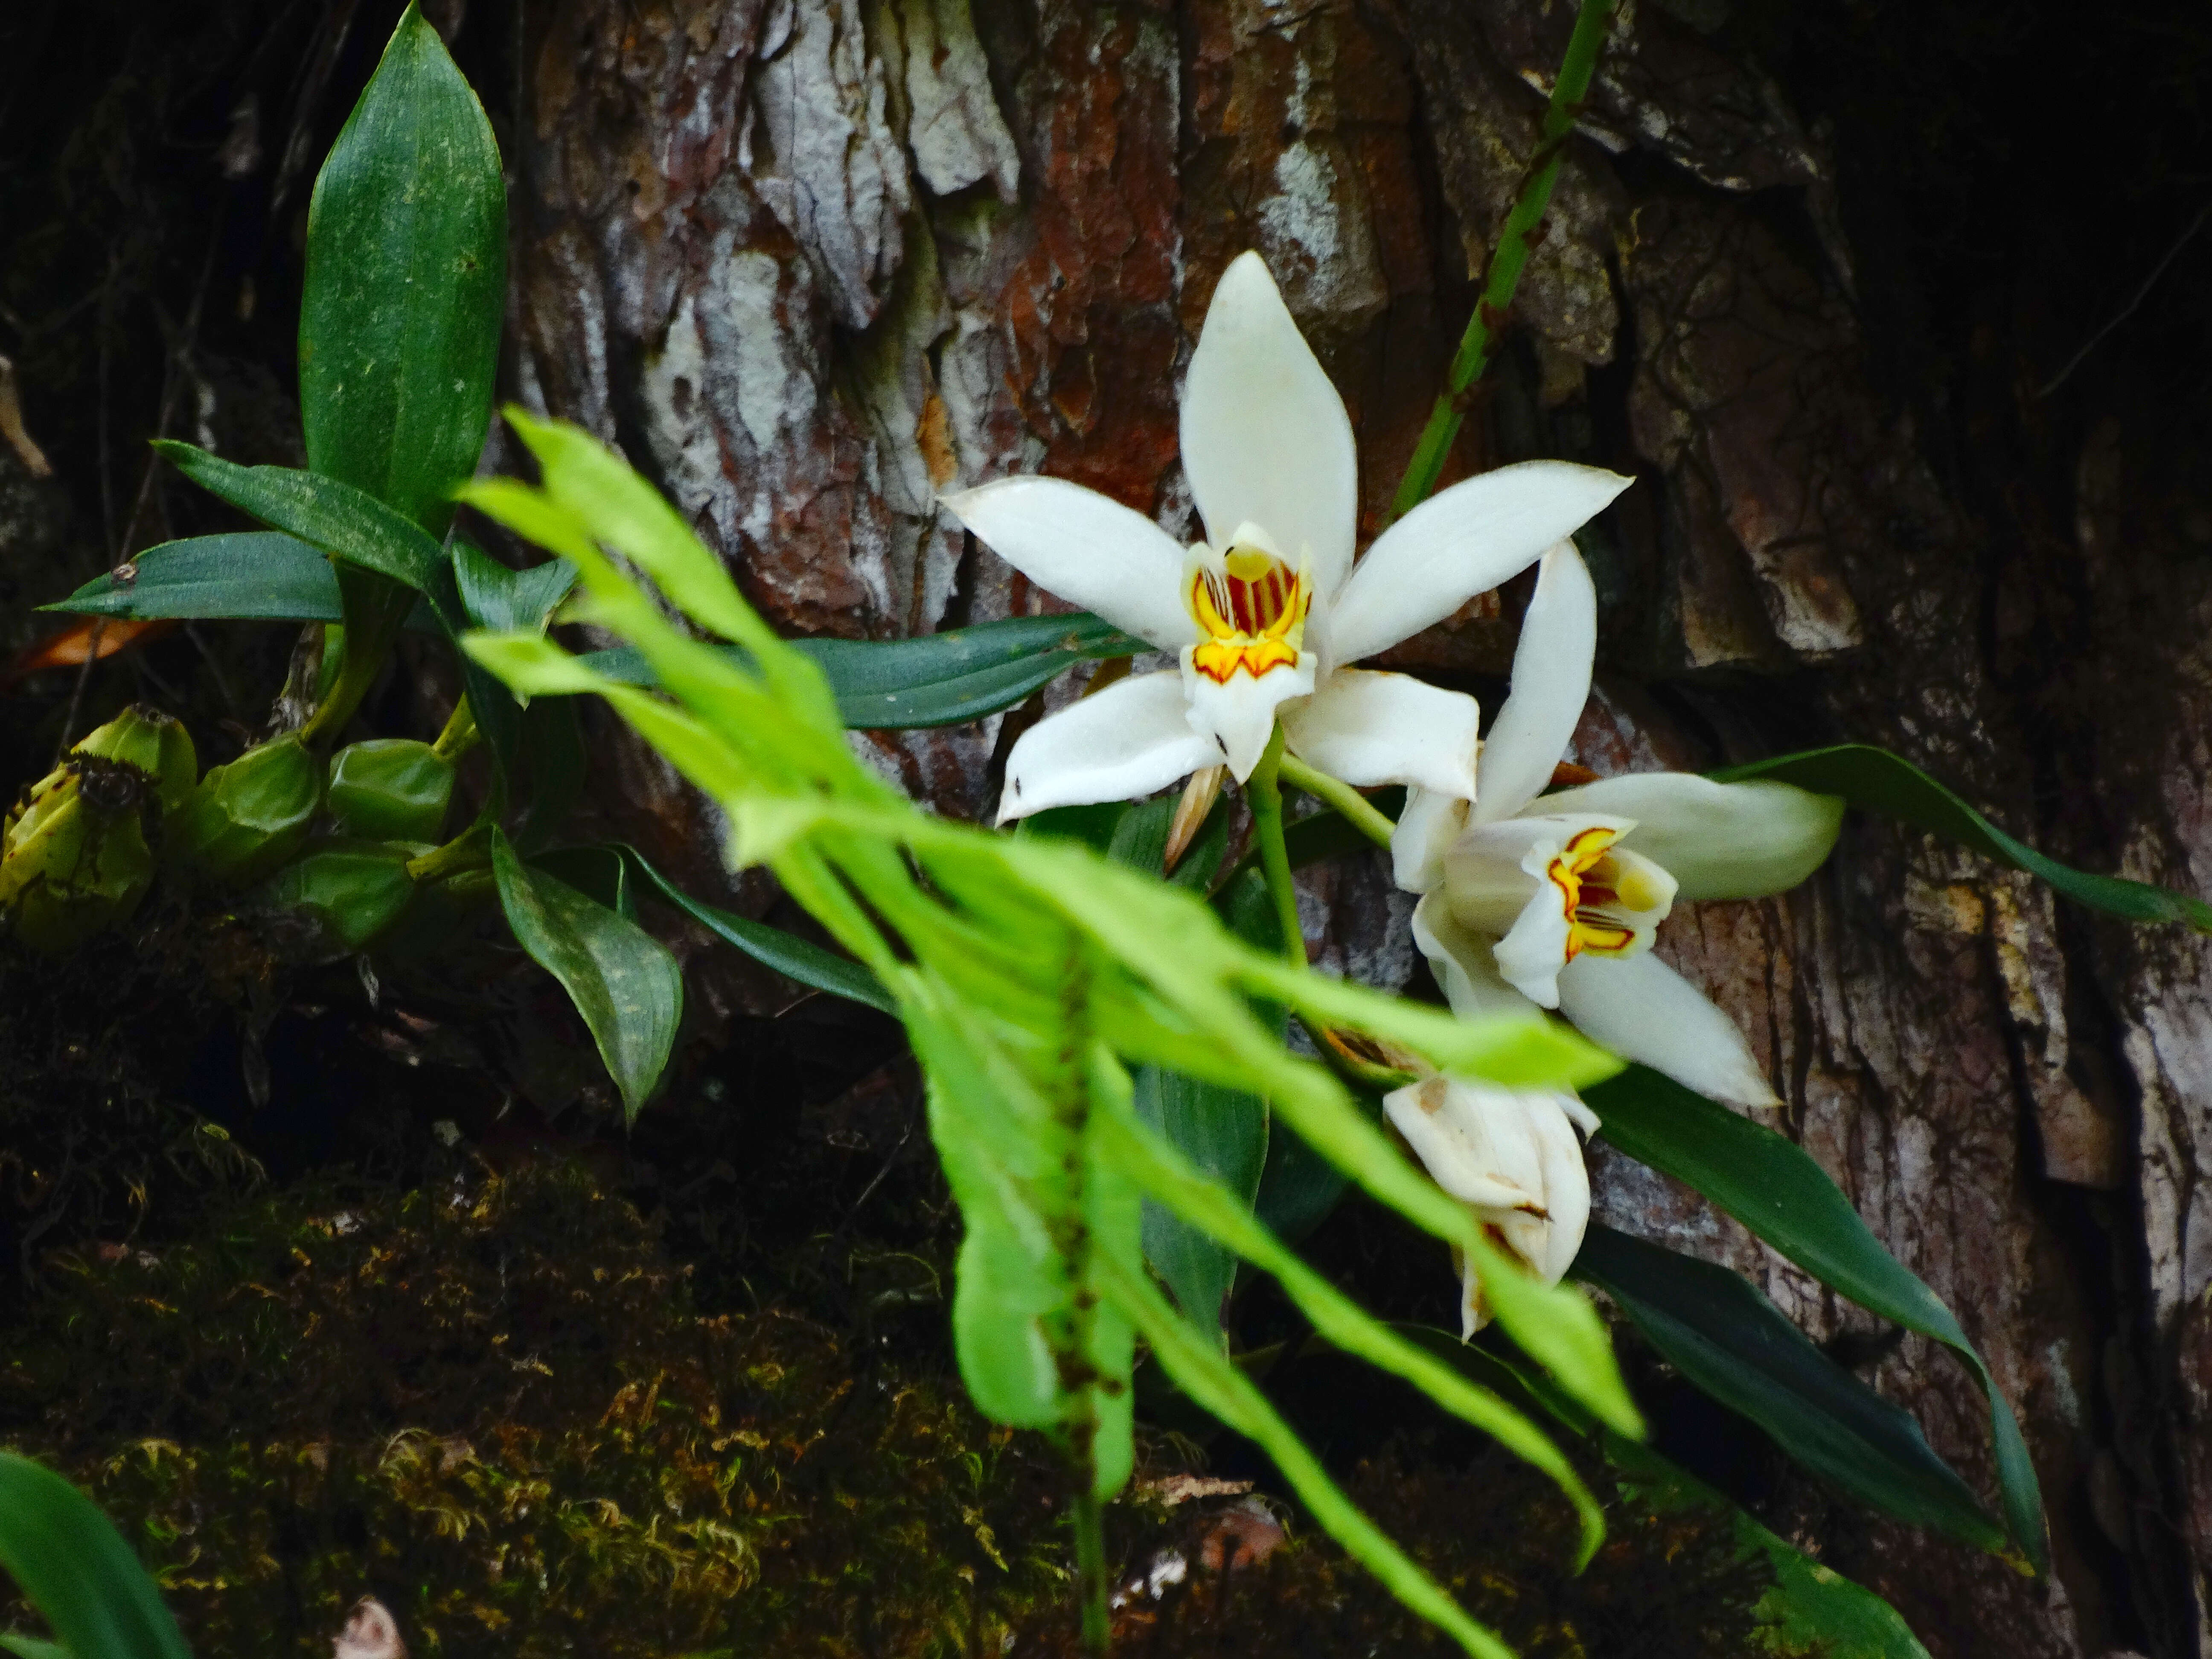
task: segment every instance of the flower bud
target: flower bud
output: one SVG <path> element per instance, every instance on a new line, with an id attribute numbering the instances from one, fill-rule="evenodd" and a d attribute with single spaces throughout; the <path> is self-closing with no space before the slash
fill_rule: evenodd
<path id="1" fill-rule="evenodd" d="M 173 717 L 145 705 L 134 705 L 76 744 L 71 753 L 95 757 L 134 767 L 151 781 L 153 797 L 164 820 L 180 805 L 198 781 L 198 768 L 196 750 L 185 726 Z"/>
<path id="2" fill-rule="evenodd" d="M 169 826 L 164 850 L 195 876 L 212 882 L 242 884 L 270 873 L 298 850 L 321 803 L 324 765 L 295 734 L 287 734 L 246 752 L 230 764 L 211 768 L 181 805 Z"/>
<path id="3" fill-rule="evenodd" d="M 155 862 L 145 834 L 145 817 L 154 805 L 152 776 L 132 763 L 74 751 L 17 805 L 0 836 L 0 916 L 13 936 L 34 950 L 58 955 L 75 949 L 94 933 L 128 918 L 150 886 Z"/>
<path id="4" fill-rule="evenodd" d="M 1589 1214 L 1589 1187 L 1577 1128 L 1586 1134 L 1595 1131 L 1598 1120 L 1577 1097 L 1562 1091 L 1511 1089 L 1438 1075 L 1392 1092 L 1382 1100 L 1385 1113 L 1442 1188 L 1470 1208 L 1493 1243 L 1517 1257 L 1547 1285 L 1560 1280 L 1580 1247 Z M 1470 1336 L 1487 1321 L 1488 1310 L 1473 1261 L 1463 1258 L 1456 1262 L 1462 1278 L 1462 1334 Z"/>
<path id="5" fill-rule="evenodd" d="M 454 765 L 427 743 L 412 739 L 380 738 L 356 743 L 337 751 L 331 760 L 325 806 L 339 836 L 378 841 L 435 842 L 454 789 Z"/>
<path id="6" fill-rule="evenodd" d="M 429 850 L 426 845 L 341 839 L 313 842 L 305 854 L 281 868 L 255 891 L 255 907 L 290 915 L 311 933 L 305 955 L 332 957 L 349 955 L 366 946 L 399 917 L 414 895 L 416 884 L 405 868 L 410 860 Z"/>

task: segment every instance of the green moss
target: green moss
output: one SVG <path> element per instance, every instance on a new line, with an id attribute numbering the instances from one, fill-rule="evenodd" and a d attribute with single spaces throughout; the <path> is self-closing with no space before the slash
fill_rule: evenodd
<path id="1" fill-rule="evenodd" d="M 138 1536 L 198 1649 L 234 1656 L 322 1652 L 353 1599 L 373 1589 L 398 1613 L 416 1655 L 965 1652 L 974 1634 L 1059 1593 L 1056 1468 L 1042 1446 L 981 1423 L 944 1379 L 903 1376 L 854 1354 L 826 1328 L 778 1314 L 702 1317 L 637 1213 L 575 1170 L 536 1168 L 442 1191 L 344 1202 L 334 1188 L 238 1206 L 200 1244 L 64 1260 L 0 1371 L 0 1431 L 18 1447 L 56 1461 Z"/>

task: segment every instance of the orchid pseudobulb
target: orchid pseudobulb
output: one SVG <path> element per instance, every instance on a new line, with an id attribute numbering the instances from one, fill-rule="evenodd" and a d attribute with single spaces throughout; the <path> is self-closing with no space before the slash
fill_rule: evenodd
<path id="1" fill-rule="evenodd" d="M 1289 749 L 1310 765 L 1361 788 L 1395 783 L 1472 798 L 1479 712 L 1473 699 L 1401 675 L 1348 667 L 1442 619 L 1514 574 L 1605 506 L 1630 481 L 1599 469 L 1545 460 L 1499 468 L 1445 489 L 1387 529 L 1354 566 L 1358 486 L 1353 433 L 1343 404 L 1291 319 L 1263 262 L 1249 252 L 1230 264 L 1216 289 L 1182 388 L 1180 425 L 1182 460 L 1208 538 L 1185 550 L 1146 516 L 1071 482 L 1040 477 L 1006 478 L 945 498 L 945 506 L 987 544 L 1043 588 L 1179 658 L 1176 670 L 1132 676 L 1052 715 L 1024 733 L 1009 755 L 1001 823 L 1053 806 L 1145 796 L 1206 767 L 1224 763 L 1241 782 L 1259 762 L 1279 718 Z"/>

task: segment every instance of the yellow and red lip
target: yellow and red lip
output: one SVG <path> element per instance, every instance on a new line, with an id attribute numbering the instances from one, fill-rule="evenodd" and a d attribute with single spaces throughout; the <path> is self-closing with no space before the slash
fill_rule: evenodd
<path id="1" fill-rule="evenodd" d="M 1278 667 L 1297 667 L 1313 595 L 1306 578 L 1269 553 L 1239 546 L 1225 555 L 1220 573 L 1201 567 L 1192 573 L 1187 594 L 1188 609 L 1206 637 L 1193 648 L 1192 668 L 1217 684 L 1226 685 L 1240 670 L 1256 680 Z"/>

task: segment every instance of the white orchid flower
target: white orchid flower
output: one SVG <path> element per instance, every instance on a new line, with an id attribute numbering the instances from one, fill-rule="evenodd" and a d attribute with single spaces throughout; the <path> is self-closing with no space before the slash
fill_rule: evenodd
<path id="1" fill-rule="evenodd" d="M 1796 885 L 1826 859 L 1838 836 L 1844 802 L 1775 781 L 1725 784 L 1680 772 L 1625 775 L 1540 796 L 1577 723 L 1590 687 L 1596 604 L 1588 573 L 1571 542 L 1547 552 L 1516 653 L 1511 690 L 1481 753 L 1480 794 L 1473 799 L 1420 789 L 1410 797 L 1392 841 L 1398 884 L 1425 895 L 1413 918 L 1415 939 L 1435 968 L 1455 1011 L 1468 1017 L 1554 1008 L 1600 1044 L 1716 1098 L 1755 1107 L 1778 1101 L 1735 1022 L 1649 949 L 1674 902 L 1760 897 Z"/>
<path id="2" fill-rule="evenodd" d="M 1597 1129 L 1598 1120 L 1576 1096 L 1564 1091 L 1512 1090 L 1454 1077 L 1435 1076 L 1392 1092 L 1382 1103 L 1389 1119 L 1445 1193 L 1468 1206 L 1494 1242 L 1525 1262 L 1546 1285 L 1559 1283 L 1579 1249 L 1589 1219 L 1591 1196 L 1580 1138 Z M 1472 1336 L 1489 1318 L 1486 1302 L 1472 1261 L 1455 1249 L 1455 1265 L 1462 1277 L 1462 1336 Z"/>
<path id="3" fill-rule="evenodd" d="M 1185 550 L 1145 515 L 1067 481 L 1035 476 L 1004 479 L 945 498 L 944 505 L 976 536 L 1040 586 L 1180 659 L 1178 670 L 1130 677 L 1052 715 L 1024 734 L 1009 756 L 1000 823 L 1054 806 L 1146 796 L 1201 768 L 1224 763 L 1241 783 L 1261 759 L 1279 715 L 1289 749 L 1309 764 L 1361 788 L 1396 782 L 1471 797 L 1478 715 L 1474 699 L 1401 675 L 1348 667 L 1451 615 L 1472 597 L 1506 580 L 1610 501 L 1630 481 L 1602 470 L 1557 462 L 1527 462 L 1480 475 L 1441 492 L 1390 526 L 1353 565 L 1358 482 L 1352 429 L 1342 402 L 1293 322 L 1262 260 L 1249 252 L 1231 263 L 1217 288 L 1189 366 L 1180 407 L 1181 458 L 1209 538 Z"/>

